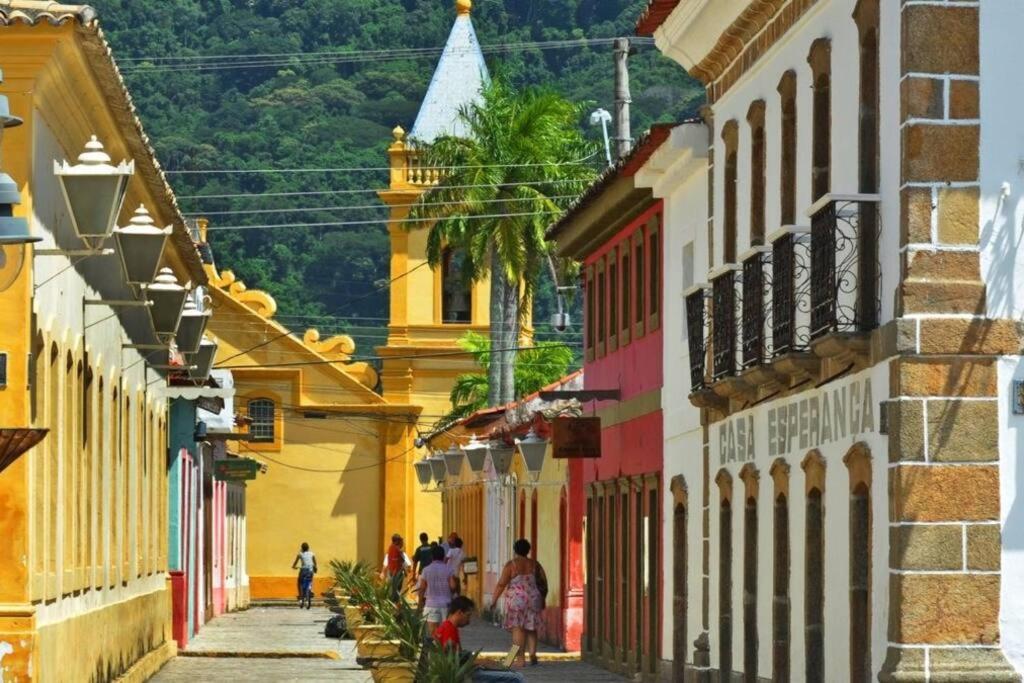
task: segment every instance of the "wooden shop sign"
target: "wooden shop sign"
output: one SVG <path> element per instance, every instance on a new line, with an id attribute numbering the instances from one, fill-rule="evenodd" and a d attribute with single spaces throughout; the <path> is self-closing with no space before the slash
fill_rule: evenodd
<path id="1" fill-rule="evenodd" d="M 214 479 L 221 481 L 246 481 L 255 479 L 259 470 L 259 463 L 253 459 L 245 458 L 231 459 L 214 461 Z"/>
<path id="2" fill-rule="evenodd" d="M 601 458 L 601 419 L 597 417 L 557 417 L 552 424 L 553 457 L 557 459 L 592 458 Z"/>

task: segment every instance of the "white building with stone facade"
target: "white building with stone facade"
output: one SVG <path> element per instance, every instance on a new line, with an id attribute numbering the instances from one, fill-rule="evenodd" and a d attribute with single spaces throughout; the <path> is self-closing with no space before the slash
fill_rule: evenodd
<path id="1" fill-rule="evenodd" d="M 1024 28 L 1024 7 L 1018 3 L 921 0 L 651 0 L 637 29 L 707 87 L 704 123 L 678 126 L 637 177 L 665 201 L 664 387 L 665 469 L 662 659 L 673 660 L 675 680 L 911 681 L 942 680 L 1017 681 L 1024 666 L 1023 578 L 1024 514 L 1017 515 L 1020 407 L 1022 286 L 1018 283 L 1024 190 L 1024 138 L 1016 104 L 1021 82 L 1017 44 Z"/>

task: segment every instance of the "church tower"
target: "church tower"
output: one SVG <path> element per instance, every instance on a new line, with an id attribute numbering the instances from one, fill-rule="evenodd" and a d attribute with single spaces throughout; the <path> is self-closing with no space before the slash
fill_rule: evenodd
<path id="1" fill-rule="evenodd" d="M 391 247 L 389 336 L 386 345 L 376 349 L 383 360 L 381 379 L 384 395 L 389 402 L 422 406 L 421 423 L 432 423 L 452 408 L 448 396 L 457 376 L 478 369 L 470 357 L 442 355 L 459 349 L 457 341 L 471 330 L 487 336 L 489 328 L 489 280 L 465 285 L 460 274 L 460 257 L 455 253 L 446 255 L 445 264 L 435 269 L 427 264 L 427 226 L 411 229 L 406 220 L 412 204 L 440 179 L 438 171 L 424 166 L 415 144 L 432 142 L 442 135 L 463 135 L 467 130 L 458 113 L 462 108 L 480 100 L 489 76 L 471 19 L 471 0 L 455 0 L 456 19 L 411 131 L 407 134 L 400 126 L 394 129 L 394 139 L 388 150 L 390 169 L 389 187 L 377 194 L 390 208 L 389 229 Z M 387 506 L 403 509 L 385 510 L 385 522 L 406 520 L 402 527 L 388 528 L 413 538 L 412 532 L 442 533 L 440 496 L 420 492 L 411 463 L 423 454 L 416 451 L 409 460 L 407 467 L 388 467 L 385 488 L 391 492 Z"/>

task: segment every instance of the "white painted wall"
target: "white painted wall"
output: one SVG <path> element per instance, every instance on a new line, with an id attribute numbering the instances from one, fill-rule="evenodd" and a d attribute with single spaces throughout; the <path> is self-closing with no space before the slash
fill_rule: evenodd
<path id="1" fill-rule="evenodd" d="M 826 461 L 825 510 L 825 681 L 846 680 L 849 674 L 849 477 L 843 458 L 855 443 L 864 442 L 872 453 L 872 620 L 872 667 L 877 673 L 886 655 L 888 612 L 888 518 L 887 437 L 879 433 L 879 401 L 888 396 L 888 364 L 881 364 L 852 376 L 841 378 L 820 388 L 734 414 L 728 421 L 744 420 L 753 415 L 755 427 L 755 457 L 751 460 L 760 474 L 758 505 L 758 560 L 757 613 L 759 640 L 758 675 L 770 679 L 772 675 L 773 496 L 774 484 L 768 472 L 776 457 L 783 457 L 790 467 L 790 516 L 791 673 L 793 682 L 804 681 L 804 649 L 805 477 L 800 465 L 811 448 L 817 447 Z M 767 414 L 770 409 L 835 391 L 853 383 L 861 383 L 867 378 L 871 378 L 874 431 L 849 434 L 843 439 L 797 447 L 779 456 L 768 454 Z M 721 422 L 711 427 L 710 469 L 712 478 L 710 528 L 710 635 L 712 667 L 719 663 L 717 619 L 719 612 L 719 491 L 713 480 L 719 469 L 726 469 L 733 477 L 732 556 L 733 669 L 742 671 L 743 651 L 743 549 L 744 527 L 743 484 L 738 475 L 745 462 L 722 462 L 717 431 Z"/>
<path id="2" fill-rule="evenodd" d="M 90 573 L 90 584 L 104 587 L 80 592 L 60 591 L 62 598 L 36 603 L 36 620 L 40 626 L 137 596 L 165 589 L 166 575 L 163 570 L 138 578 L 137 552 L 130 552 L 129 575 L 120 577 L 120 560 L 111 577 L 112 557 L 120 558 L 121 543 L 133 548 L 143 539 L 136 539 L 137 496 L 149 494 L 138 490 L 137 470 L 143 460 L 137 455 L 138 395 L 156 375 L 147 369 L 137 351 L 122 348 L 122 343 L 130 341 L 116 309 L 105 306 L 82 306 L 83 299 L 102 298 L 95 287 L 104 277 L 119 282 L 121 267 L 117 255 L 85 259 L 74 268 L 66 256 L 37 256 L 30 265 L 35 288 L 33 306 L 41 330 L 65 350 L 88 350 L 90 363 L 101 372 L 108 397 L 114 382 L 122 381 L 132 407 L 130 454 L 125 454 L 124 462 L 129 463 L 129 489 L 125 494 L 132 505 L 123 537 L 110 524 L 98 525 L 96 514 L 101 505 L 104 520 L 110 520 L 109 499 L 112 471 L 108 465 L 102 468 L 105 483 L 95 495 L 92 524 L 96 577 Z M 63 149 L 39 111 L 33 113 L 33 156 L 36 161 L 31 180 L 33 199 L 32 232 L 43 238 L 37 248 L 83 248 L 73 236 L 64 200 L 52 171 L 52 159 L 75 158 L 76 154 Z M 122 431 L 111 429 L 111 408 L 106 409 L 106 429 L 93 431 L 93 468 L 100 468 L 116 451 Z M 57 499 L 57 537 L 63 542 L 64 516 L 72 513 L 69 498 L 62 494 Z M 164 412 L 166 403 L 149 391 L 147 405 L 156 415 Z M 41 450 L 30 459 L 32 481 L 40 476 Z M 56 554 L 57 577 L 66 576 L 63 553 Z M 51 438 L 72 438 L 58 429 Z M 29 542 L 40 544 L 32 530 Z M 128 298 L 128 291 L 120 291 L 118 298 Z M 147 448 L 153 435 L 147 434 Z M 145 526 L 152 527 L 155 521 L 148 521 Z M 105 268 L 105 276 L 96 277 Z M 93 381 L 99 383 L 99 373 Z"/>
<path id="3" fill-rule="evenodd" d="M 1024 126 L 1021 121 L 1021 110 L 1024 103 L 1024 78 L 1019 67 L 1024 57 L 1024 43 L 1020 38 L 1024 29 L 1024 4 L 1017 2 L 985 2 L 980 6 L 980 49 L 981 101 L 980 238 L 982 273 L 987 285 L 988 316 L 1020 319 L 1024 314 L 1024 229 Z M 1003 197 L 1002 189 L 1004 182 L 1009 192 Z"/>
<path id="4" fill-rule="evenodd" d="M 655 196 L 664 199 L 663 248 L 664 297 L 663 316 L 663 374 L 662 400 L 664 445 L 662 530 L 662 660 L 672 660 L 675 624 L 674 603 L 674 499 L 670 487 L 673 477 L 682 475 L 688 488 L 687 521 L 688 600 L 686 632 L 687 661 L 692 661 L 692 642 L 701 631 L 701 537 L 702 436 L 699 410 L 690 403 L 688 396 L 691 390 L 685 316 L 684 248 L 689 245 L 694 258 L 689 277 L 703 274 L 707 261 L 706 240 L 698 238 L 707 232 L 707 128 L 702 124 L 684 124 L 676 129 L 636 177 L 637 185 L 651 187 Z"/>
<path id="5" fill-rule="evenodd" d="M 1001 567 L 1002 575 L 1000 603 L 1000 639 L 1007 658 L 1018 672 L 1024 672 L 1024 593 L 1021 589 L 1024 584 L 1024 433 L 1024 415 L 1012 415 L 1013 380 L 1024 380 L 1024 356 L 1007 356 L 998 361 L 998 398 L 1000 469 L 1000 492 L 1002 536 Z"/>

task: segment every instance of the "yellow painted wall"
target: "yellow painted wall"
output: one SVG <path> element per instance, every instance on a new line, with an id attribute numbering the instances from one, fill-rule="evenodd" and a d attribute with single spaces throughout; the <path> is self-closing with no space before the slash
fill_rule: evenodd
<path id="1" fill-rule="evenodd" d="M 16 282 L 0 294 L 0 349 L 10 354 L 8 387 L 0 392 L 0 425 L 49 428 L 48 438 L 0 475 L 0 640 L 15 648 L 2 662 L 4 680 L 88 680 L 126 673 L 138 677 L 153 671 L 174 653 L 169 640 L 170 611 L 166 572 L 167 482 L 164 456 L 166 440 L 165 403 L 148 390 L 151 374 L 137 352 L 121 349 L 128 335 L 118 311 L 106 306 L 83 307 L 83 298 L 129 298 L 131 294 L 116 277 L 99 292 L 98 270 L 120 272 L 115 256 L 104 264 L 72 264 L 66 256 L 31 257 L 31 246 Z M 52 168 L 54 159 L 75 159 L 90 134 L 98 134 L 115 160 L 127 157 L 128 138 L 138 132 L 120 127 L 99 89 L 73 23 L 55 26 L 45 23 L 34 27 L 17 24 L 0 28 L 0 60 L 6 80 L 0 88 L 25 125 L 5 131 L 1 167 L 17 181 L 23 200 L 15 214 L 29 218 L 32 232 L 44 239 L 37 247 L 77 248 Z M 128 198 L 118 222 L 122 225 L 141 202 L 159 220 L 169 221 L 169 203 L 137 176 L 129 183 Z M 188 280 L 184 259 L 198 260 L 169 245 L 165 257 L 181 279 Z M 141 170 L 153 163 L 148 157 L 135 160 Z"/>

